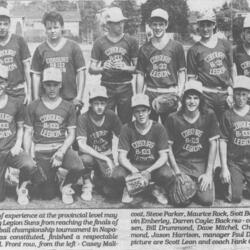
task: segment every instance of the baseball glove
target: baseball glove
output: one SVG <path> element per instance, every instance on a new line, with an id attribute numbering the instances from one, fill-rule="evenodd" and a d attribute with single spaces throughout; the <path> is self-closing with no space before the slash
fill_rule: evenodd
<path id="1" fill-rule="evenodd" d="M 178 106 L 179 97 L 174 93 L 165 93 L 167 94 L 160 95 L 155 98 L 152 103 L 152 107 L 156 112 L 157 113 L 169 113 L 173 112 L 177 110 Z"/>
<path id="2" fill-rule="evenodd" d="M 132 174 L 127 176 L 125 180 L 126 181 L 126 185 L 129 195 L 131 195 L 132 196 L 142 192 L 149 186 L 149 181 L 146 176 L 141 173 L 134 173 Z"/>
<path id="3" fill-rule="evenodd" d="M 183 173 L 182 173 L 174 176 L 174 180 L 173 183 L 170 188 L 169 193 L 169 198 L 172 204 L 177 207 L 184 207 L 190 204 L 192 199 L 196 193 L 197 189 L 196 183 L 187 175 Z"/>

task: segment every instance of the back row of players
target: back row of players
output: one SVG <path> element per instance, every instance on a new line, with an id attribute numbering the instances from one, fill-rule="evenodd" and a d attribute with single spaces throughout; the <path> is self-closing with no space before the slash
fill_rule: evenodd
<path id="1" fill-rule="evenodd" d="M 102 87 L 92 90 L 89 97 L 90 105 L 89 111 L 78 118 L 77 133 L 80 155 L 70 149 L 75 137 L 76 121 L 75 108 L 82 108 L 85 83 L 85 61 L 79 46 L 75 43 L 63 37 L 63 19 L 60 14 L 53 12 L 46 13 L 43 19 L 48 39 L 37 47 L 34 53 L 30 68 L 30 54 L 26 42 L 20 37 L 9 33 L 11 18 L 8 10 L 0 7 L 0 93 L 1 147 L 0 200 L 5 198 L 4 174 L 8 165 L 21 169 L 19 184 L 17 191 L 19 204 L 28 204 L 28 183 L 32 183 L 32 190 L 46 200 L 52 198 L 56 195 L 55 176 L 58 167 L 67 168 L 68 173 L 60 188 L 63 202 L 72 204 L 74 191 L 71 186 L 82 176 L 84 180 L 81 196 L 83 200 L 91 200 L 93 181 L 90 174 L 91 170 L 95 170 L 96 185 L 103 184 L 101 190 L 106 194 L 114 196 L 123 192 L 122 202 L 130 202 L 134 199 L 126 193 L 124 177 L 130 173 L 141 172 L 158 185 L 151 192 L 160 203 L 167 204 L 166 196 L 171 180 L 172 171 L 166 163 L 168 158 L 172 169 L 176 172 L 182 171 L 191 176 L 197 183 L 199 187 L 197 194 L 198 201 L 205 205 L 211 205 L 214 199 L 213 174 L 218 139 L 220 136 L 221 174 L 221 182 L 229 184 L 227 199 L 233 202 L 240 202 L 243 191 L 243 183 L 249 177 L 249 108 L 247 101 L 250 85 L 247 76 L 235 77 L 233 61 L 237 66 L 238 74 L 248 74 L 250 19 L 245 18 L 242 36 L 243 42 L 241 46 L 236 48 L 234 59 L 231 44 L 213 34 L 216 24 L 215 17 L 209 13 L 203 13 L 198 22 L 201 40 L 189 49 L 187 55 L 187 73 L 190 79 L 186 84 L 186 63 L 183 46 L 169 37 L 166 32 L 169 21 L 167 12 L 161 8 L 152 11 L 149 22 L 153 33 L 152 38 L 139 49 L 136 40 L 123 32 L 124 23 L 126 19 L 118 7 L 111 8 L 106 18 L 107 34 L 95 41 L 92 51 L 89 73 L 102 75 L 101 82 Z M 153 100 L 165 94 L 182 98 L 182 107 L 175 113 L 169 116 L 169 111 L 159 113 L 151 107 Z M 112 156 L 112 132 L 120 137 L 118 146 L 120 167 L 115 166 Z M 133 73 L 137 73 L 134 96 L 131 82 Z M 23 115 L 22 102 L 29 105 Z M 166 129 L 157 122 L 159 116 Z M 111 110 L 117 108 L 118 118 Z M 35 145 L 33 154 L 31 149 L 32 140 Z M 206 104 L 212 111 L 204 107 L 204 99 Z M 32 90 L 35 101 L 31 102 Z M 131 122 L 133 114 L 136 121 Z M 23 141 L 23 123 L 25 128 Z M 32 154 L 36 162 L 31 159 Z M 126 124 L 121 128 L 121 123 Z M 217 119 L 220 123 L 220 130 Z"/>

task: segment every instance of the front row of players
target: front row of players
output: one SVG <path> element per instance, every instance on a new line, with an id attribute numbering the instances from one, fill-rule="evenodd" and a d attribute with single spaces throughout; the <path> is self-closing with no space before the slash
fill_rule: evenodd
<path id="1" fill-rule="evenodd" d="M 24 205 L 29 203 L 29 195 L 38 195 L 43 199 L 53 199 L 58 193 L 57 172 L 60 167 L 66 169 L 67 174 L 59 186 L 64 204 L 69 204 L 73 202 L 74 186 L 81 177 L 83 181 L 81 198 L 86 201 L 92 200 L 93 183 L 100 188 L 105 195 L 113 197 L 121 197 L 123 203 L 129 203 L 133 201 L 133 197 L 128 194 L 125 183 L 125 179 L 129 174 L 140 172 L 150 182 L 154 183 L 151 193 L 160 204 L 166 204 L 169 187 L 172 183 L 173 173 L 183 172 L 191 177 L 197 185 L 196 200 L 206 206 L 211 206 L 214 199 L 214 168 L 217 149 L 218 144 L 220 148 L 221 168 L 219 169 L 220 183 L 223 187 L 225 197 L 231 202 L 241 202 L 244 184 L 250 185 L 250 171 L 249 167 L 250 159 L 250 112 L 247 104 L 248 96 L 250 90 L 248 78 L 244 76 L 237 76 L 234 88 L 234 105 L 232 109 L 226 111 L 222 117 L 221 128 L 213 111 L 206 109 L 202 89 L 202 84 L 195 80 L 190 80 L 186 85 L 179 110 L 168 117 L 164 126 L 148 118 L 151 111 L 148 95 L 138 94 L 132 97 L 131 103 L 134 121 L 123 126 L 114 112 L 106 109 L 107 103 L 107 95 L 105 87 L 97 87 L 90 92 L 89 101 L 89 110 L 80 116 L 77 121 L 73 104 L 62 99 L 59 94 L 61 86 L 61 73 L 59 69 L 49 68 L 43 71 L 42 95 L 40 99 L 33 102 L 24 110 L 23 105 L 5 93 L 5 89 L 7 85 L 8 71 L 5 66 L 0 65 L 0 129 L 1 159 L 0 184 L 0 201 L 5 199 L 5 173 L 8 166 L 20 169 L 19 182 L 17 189 L 18 203 Z M 115 149 L 113 134 L 119 138 L 118 151 L 118 161 L 113 156 Z M 76 136 L 79 146 L 79 152 L 74 151 L 70 148 Z"/>

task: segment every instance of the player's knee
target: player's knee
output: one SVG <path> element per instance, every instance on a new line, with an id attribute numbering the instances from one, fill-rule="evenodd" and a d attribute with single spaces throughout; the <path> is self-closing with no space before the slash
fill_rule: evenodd
<path id="1" fill-rule="evenodd" d="M 92 156 L 85 154 L 81 155 L 80 156 L 81 160 L 84 166 L 87 168 L 93 167 L 94 163 L 94 158 Z"/>
<path id="2" fill-rule="evenodd" d="M 30 173 L 34 172 L 34 170 L 36 167 L 35 162 L 30 158 L 31 159 L 27 159 L 25 162 L 23 169 L 24 169 L 28 172 Z"/>
<path id="3" fill-rule="evenodd" d="M 242 190 L 240 190 L 236 189 L 238 190 L 232 189 L 232 193 L 231 202 L 232 203 L 236 204 L 241 202 L 242 198 Z"/>
<path id="4" fill-rule="evenodd" d="M 112 174 L 112 179 L 115 181 L 124 181 L 126 177 L 128 174 L 128 172 L 122 167 L 119 166 L 115 168 Z"/>
<path id="5" fill-rule="evenodd" d="M 212 194 L 207 194 L 209 195 L 198 195 L 198 202 L 202 205 L 208 207 L 212 206 L 213 204 L 214 198 Z"/>

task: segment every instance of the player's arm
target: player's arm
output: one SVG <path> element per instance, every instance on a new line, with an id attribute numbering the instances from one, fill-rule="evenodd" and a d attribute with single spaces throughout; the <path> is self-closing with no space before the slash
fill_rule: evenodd
<path id="1" fill-rule="evenodd" d="M 31 152 L 32 144 L 33 128 L 34 127 L 26 126 L 25 125 L 24 132 L 24 136 L 25 140 L 24 138 L 23 143 L 24 150 L 27 154 L 32 155 L 32 150 Z"/>
<path id="2" fill-rule="evenodd" d="M 209 149 L 208 159 L 206 171 L 205 173 L 199 176 L 198 181 L 200 183 L 200 187 L 201 191 L 206 191 L 208 187 L 212 188 L 213 176 L 213 171 L 216 157 L 217 147 L 217 139 L 213 139 L 215 140 L 210 140 L 209 143 L 210 144 Z"/>
<path id="3" fill-rule="evenodd" d="M 181 172 L 175 158 L 174 154 L 173 153 L 172 146 L 170 143 L 169 148 L 168 157 L 170 165 L 172 168 L 174 172 L 174 173 L 178 174 L 181 173 Z"/>
<path id="4" fill-rule="evenodd" d="M 95 60 L 91 60 L 89 68 L 89 73 L 92 74 L 96 75 L 97 74 L 101 74 L 104 70 L 104 66 L 102 66 L 100 61 Z"/>
<path id="5" fill-rule="evenodd" d="M 135 85 L 136 94 L 140 93 L 144 93 L 145 89 L 146 88 L 144 78 L 145 80 L 144 73 L 142 72 L 138 72 L 137 76 L 136 77 L 136 87 Z"/>
<path id="6" fill-rule="evenodd" d="M 18 122 L 17 123 L 17 128 L 16 141 L 15 145 L 11 148 L 11 151 L 10 149 L 12 155 L 14 156 L 19 154 L 19 153 L 23 151 L 22 149 L 23 135 L 24 134 L 23 131 L 23 126 L 24 122 L 22 121 Z"/>
<path id="7" fill-rule="evenodd" d="M 25 87 L 25 97 L 24 104 L 29 104 L 31 102 L 32 98 L 31 82 L 30 71 L 30 60 L 24 60 L 23 63 L 24 68 L 25 82 L 26 86 Z"/>
<path id="8" fill-rule="evenodd" d="M 184 93 L 184 89 L 186 80 L 186 68 L 183 68 L 179 70 L 178 73 L 178 94 L 177 92 L 178 96 L 180 96 L 181 98 L 183 91 Z"/>
<path id="9" fill-rule="evenodd" d="M 125 71 L 131 73 L 135 73 L 136 70 L 137 58 L 133 58 L 131 61 L 131 63 L 132 64 L 128 65 L 124 62 L 122 61 L 118 61 L 120 62 L 115 63 L 115 68 L 121 70 L 121 71 Z"/>
<path id="10" fill-rule="evenodd" d="M 82 105 L 84 92 L 86 81 L 86 73 L 85 69 L 78 71 L 76 75 L 77 92 L 77 95 L 74 102 L 74 105 L 80 105 L 80 106 Z"/>
<path id="11" fill-rule="evenodd" d="M 220 176 L 222 183 L 230 183 L 231 179 L 231 178 L 227 163 L 227 141 L 224 139 L 220 139 L 219 142 L 219 150 L 221 166 L 221 171 Z"/>
<path id="12" fill-rule="evenodd" d="M 121 165 L 125 168 L 132 173 L 137 173 L 140 171 L 137 168 L 132 165 L 127 156 L 128 152 L 124 150 L 120 150 L 118 153 L 118 160 Z"/>
<path id="13" fill-rule="evenodd" d="M 153 171 L 160 168 L 161 167 L 166 163 L 168 159 L 168 155 L 166 150 L 162 150 L 157 153 L 159 153 L 159 157 L 158 159 L 153 165 L 146 169 L 146 171 L 151 173 Z"/>
<path id="14" fill-rule="evenodd" d="M 33 94 L 33 98 L 34 100 L 39 99 L 39 92 L 41 77 L 41 75 L 36 73 L 33 73 L 32 76 L 32 82 Z"/>

